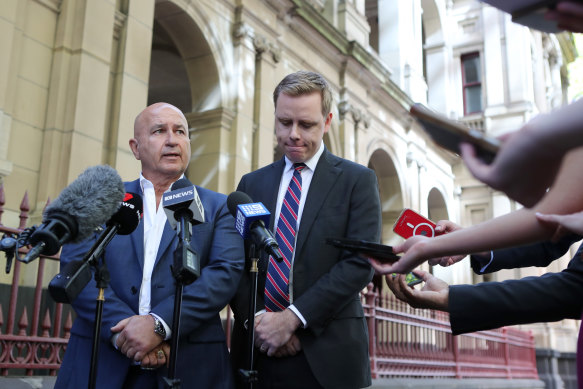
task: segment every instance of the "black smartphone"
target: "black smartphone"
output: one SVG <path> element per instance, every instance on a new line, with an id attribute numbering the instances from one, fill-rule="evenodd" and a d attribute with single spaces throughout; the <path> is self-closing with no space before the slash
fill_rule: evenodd
<path id="1" fill-rule="evenodd" d="M 384 245 L 372 242 L 343 238 L 327 238 L 326 243 L 330 245 L 363 255 L 363 256 L 372 257 L 384 263 L 392 263 L 398 261 L 400 257 L 393 253 L 391 246 Z"/>
<path id="2" fill-rule="evenodd" d="M 473 144 L 476 148 L 478 157 L 487 163 L 491 163 L 494 159 L 499 149 L 501 143 L 498 139 L 484 136 L 480 131 L 470 129 L 463 124 L 449 119 L 444 116 L 434 112 L 428 108 L 421 104 L 414 104 L 410 109 L 410 113 L 417 119 L 431 138 L 440 146 L 455 153 L 460 154 L 459 145 L 462 142 L 467 142 Z"/>

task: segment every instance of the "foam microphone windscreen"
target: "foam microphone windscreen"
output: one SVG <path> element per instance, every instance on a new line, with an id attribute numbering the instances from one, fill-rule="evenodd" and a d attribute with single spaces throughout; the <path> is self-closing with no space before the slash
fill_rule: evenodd
<path id="1" fill-rule="evenodd" d="M 43 219 L 47 220 L 60 215 L 68 215 L 76 222 L 78 230 L 76 235 L 71 237 L 71 242 L 76 243 L 88 238 L 97 227 L 105 223 L 118 209 L 126 191 L 120 176 L 112 167 L 105 165 L 100 165 L 88 168 L 74 181 L 60 193 L 58 197 L 47 206 L 43 214 Z"/>

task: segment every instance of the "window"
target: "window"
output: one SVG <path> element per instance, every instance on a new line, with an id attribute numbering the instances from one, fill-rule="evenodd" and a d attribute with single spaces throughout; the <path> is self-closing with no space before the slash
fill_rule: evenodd
<path id="1" fill-rule="evenodd" d="M 464 110 L 464 115 L 483 111 L 482 104 L 482 82 L 480 61 L 480 57 L 479 53 L 471 53 L 461 57 Z"/>

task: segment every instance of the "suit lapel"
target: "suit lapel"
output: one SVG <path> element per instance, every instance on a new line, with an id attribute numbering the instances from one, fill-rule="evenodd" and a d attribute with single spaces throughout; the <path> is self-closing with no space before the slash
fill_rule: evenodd
<path id="1" fill-rule="evenodd" d="M 265 198 L 265 207 L 272 212 L 269 228 L 272 232 L 274 230 L 275 220 L 275 213 L 277 206 L 277 201 L 281 179 L 285 165 L 285 160 L 283 158 L 276 162 L 271 165 L 271 169 L 268 169 L 267 173 L 264 177 L 265 187 L 263 192 L 268 194 Z"/>
<path id="2" fill-rule="evenodd" d="M 173 230 L 168 221 L 166 221 L 161 239 L 159 248 L 158 248 L 156 260 L 154 266 L 155 267 L 158 263 L 160 259 L 167 250 L 174 239 L 178 237 L 177 232 Z"/>
<path id="3" fill-rule="evenodd" d="M 137 258 L 140 265 L 141 269 L 143 269 L 144 259 L 144 228 L 143 213 L 142 217 L 134 233 L 130 234 L 130 238 L 135 254 L 135 258 Z M 140 186 L 139 179 L 128 183 L 125 186 L 126 191 L 134 193 L 142 197 L 143 199 L 143 193 Z M 127 256 L 131 257 L 130 252 Z"/>
<path id="4" fill-rule="evenodd" d="M 341 169 L 334 167 L 338 160 L 325 149 L 318 163 L 311 182 L 307 198 L 304 207 L 299 227 L 295 250 L 296 254 L 301 252 L 303 246 L 309 234 L 309 232 L 315 220 L 319 210 L 323 207 L 325 200 L 341 172 Z"/>

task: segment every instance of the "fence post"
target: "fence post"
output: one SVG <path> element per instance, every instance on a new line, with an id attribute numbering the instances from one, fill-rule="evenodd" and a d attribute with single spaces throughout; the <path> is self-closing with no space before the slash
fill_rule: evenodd
<path id="1" fill-rule="evenodd" d="M 371 283 L 369 283 L 366 290 L 365 295 L 365 300 L 368 312 L 365 315 L 367 322 L 368 331 L 369 339 L 369 354 L 371 369 L 371 376 L 373 379 L 377 378 L 378 373 L 376 363 L 376 344 L 377 340 L 376 331 L 376 298 L 378 295 L 378 293 L 374 291 L 374 285 Z"/>
<path id="2" fill-rule="evenodd" d="M 508 330 L 505 326 L 502 330 L 504 342 L 504 358 L 506 369 L 506 377 L 509 379 L 513 378 L 512 377 L 512 373 L 510 363 L 510 348 L 509 341 Z"/>
<path id="3" fill-rule="evenodd" d="M 459 354 L 458 339 L 457 337 L 450 333 L 451 338 L 452 340 L 452 344 L 453 354 L 455 366 L 455 375 L 456 379 L 458 379 L 462 378 L 461 369 L 459 358 Z"/>

